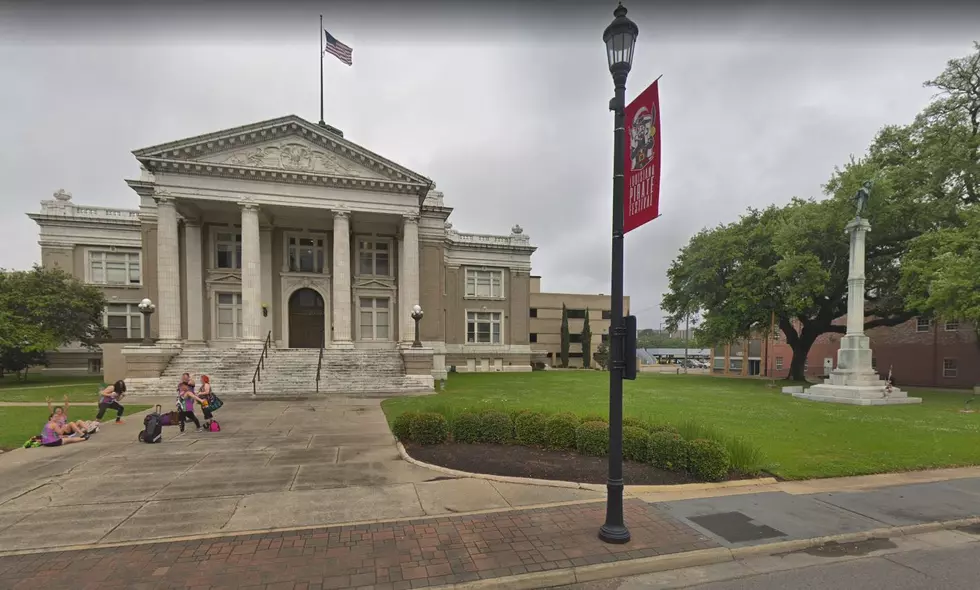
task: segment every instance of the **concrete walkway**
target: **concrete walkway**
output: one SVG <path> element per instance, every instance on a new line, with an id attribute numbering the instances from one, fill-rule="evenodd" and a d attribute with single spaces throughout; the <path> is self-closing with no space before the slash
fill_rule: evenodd
<path id="1" fill-rule="evenodd" d="M 602 498 L 599 492 L 453 478 L 401 460 L 377 399 L 338 397 L 299 402 L 228 400 L 216 416 L 224 429 L 218 433 L 187 431 L 181 435 L 177 427 L 164 427 L 162 444 L 138 444 L 136 435 L 142 428 L 142 416 L 130 416 L 123 425 L 108 423 L 87 442 L 55 448 L 19 449 L 0 455 L 0 552 L 145 540 L 429 516 Z"/>

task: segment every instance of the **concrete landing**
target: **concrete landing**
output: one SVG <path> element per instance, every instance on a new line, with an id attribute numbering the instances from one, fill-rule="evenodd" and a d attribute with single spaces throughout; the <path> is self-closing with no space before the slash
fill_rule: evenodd
<path id="1" fill-rule="evenodd" d="M 923 399 L 915 397 L 908 397 L 907 393 L 895 387 L 890 393 L 886 393 L 884 386 L 863 386 L 823 384 L 813 386 L 802 392 L 791 392 L 794 398 L 823 402 L 868 406 L 898 405 L 921 404 Z"/>

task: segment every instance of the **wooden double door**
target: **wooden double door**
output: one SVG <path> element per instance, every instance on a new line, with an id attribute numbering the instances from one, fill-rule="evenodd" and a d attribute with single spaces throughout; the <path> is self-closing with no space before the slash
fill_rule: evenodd
<path id="1" fill-rule="evenodd" d="M 289 322 L 289 348 L 319 348 L 325 345 L 325 306 L 323 297 L 315 290 L 307 288 L 296 290 L 290 297 L 288 306 Z"/>

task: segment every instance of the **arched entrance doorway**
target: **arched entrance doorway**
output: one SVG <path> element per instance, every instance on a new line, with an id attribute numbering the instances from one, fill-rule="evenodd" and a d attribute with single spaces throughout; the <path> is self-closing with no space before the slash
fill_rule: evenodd
<path id="1" fill-rule="evenodd" d="M 294 292 L 290 297 L 288 306 L 289 318 L 289 348 L 319 348 L 324 345 L 325 327 L 325 307 L 323 298 L 317 291 L 307 288 L 303 288 Z"/>

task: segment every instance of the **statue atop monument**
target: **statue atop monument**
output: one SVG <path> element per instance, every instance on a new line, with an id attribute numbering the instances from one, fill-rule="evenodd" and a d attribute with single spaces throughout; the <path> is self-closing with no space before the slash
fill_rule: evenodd
<path id="1" fill-rule="evenodd" d="M 862 186 L 852 198 L 856 205 L 856 217 L 859 218 L 866 208 L 874 184 L 872 180 L 869 180 L 864 182 Z"/>

